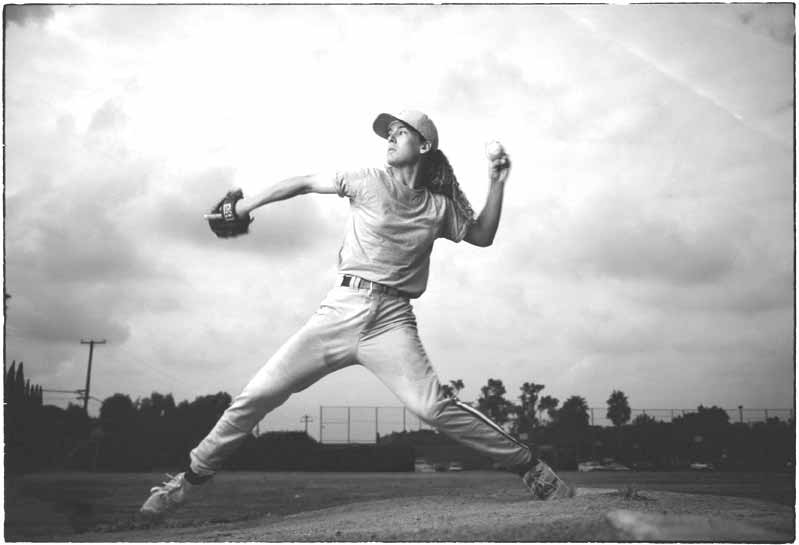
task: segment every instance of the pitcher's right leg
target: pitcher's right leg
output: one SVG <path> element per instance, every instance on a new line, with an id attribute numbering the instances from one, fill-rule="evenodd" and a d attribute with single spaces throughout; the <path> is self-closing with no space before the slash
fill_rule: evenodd
<path id="1" fill-rule="evenodd" d="M 225 460 L 239 447 L 260 420 L 268 413 L 282 404 L 294 393 L 301 391 L 333 370 L 325 364 L 324 351 L 318 336 L 304 327 L 288 340 L 255 375 L 220 418 L 212 430 L 190 453 L 191 471 L 200 476 L 213 475 Z"/>
<path id="2" fill-rule="evenodd" d="M 266 414 L 286 401 L 289 396 L 306 388 L 327 374 L 353 363 L 359 334 L 370 310 L 363 297 L 346 288 L 332 290 L 312 318 L 272 356 L 235 399 L 210 432 L 190 454 L 190 466 L 183 472 L 169 478 L 162 486 L 152 487 L 150 496 L 140 510 L 148 515 L 159 515 L 181 504 L 192 486 L 210 478 L 249 435 L 254 427 Z"/>
<path id="3" fill-rule="evenodd" d="M 149 516 L 159 516 L 183 504 L 195 485 L 200 484 L 213 476 L 223 463 L 243 442 L 258 422 L 269 412 L 283 403 L 292 394 L 311 384 L 329 372 L 329 368 L 325 364 L 322 350 L 318 338 L 304 327 L 283 345 L 258 372 L 223 414 L 208 435 L 190 452 L 190 467 L 184 471 L 168 478 L 162 485 L 153 487 L 149 497 L 139 511 Z"/>

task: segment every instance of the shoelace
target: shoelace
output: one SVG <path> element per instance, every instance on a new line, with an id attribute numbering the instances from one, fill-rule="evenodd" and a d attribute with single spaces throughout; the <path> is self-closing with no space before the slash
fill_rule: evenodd
<path id="1" fill-rule="evenodd" d="M 155 486 L 151 488 L 151 494 L 160 491 L 166 493 L 174 489 L 179 488 L 179 476 L 175 476 L 167 473 L 166 475 L 168 480 L 163 482 L 161 486 Z"/>

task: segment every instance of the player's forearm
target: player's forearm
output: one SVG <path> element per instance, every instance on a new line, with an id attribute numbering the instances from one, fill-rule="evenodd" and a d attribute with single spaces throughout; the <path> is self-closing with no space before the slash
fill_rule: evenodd
<path id="1" fill-rule="evenodd" d="M 312 186 L 311 181 L 312 175 L 290 177 L 280 181 L 269 187 L 263 191 L 251 197 L 241 199 L 236 205 L 236 215 L 243 216 L 264 205 L 274 202 L 288 199 L 293 197 L 311 192 Z"/>
<path id="2" fill-rule="evenodd" d="M 474 245 L 486 247 L 492 244 L 497 231 L 501 215 L 504 196 L 504 182 L 492 182 L 490 186 L 485 206 L 477 217 L 476 221 L 471 227 L 467 235 L 466 240 Z"/>

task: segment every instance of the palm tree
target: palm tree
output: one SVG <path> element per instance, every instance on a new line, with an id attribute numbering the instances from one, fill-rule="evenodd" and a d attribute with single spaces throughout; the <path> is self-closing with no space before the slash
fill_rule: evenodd
<path id="1" fill-rule="evenodd" d="M 464 387 L 464 382 L 460 379 L 454 379 L 456 380 L 451 380 L 449 384 L 442 384 L 441 388 L 445 397 L 453 398 L 457 398 L 460 392 Z"/>
<path id="2" fill-rule="evenodd" d="M 538 412 L 542 413 L 546 412 L 550 420 L 550 421 L 554 421 L 556 417 L 557 413 L 557 408 L 559 404 L 559 400 L 554 397 L 549 395 L 545 395 L 539 399 L 538 406 Z"/>
<path id="3" fill-rule="evenodd" d="M 607 401 L 607 410 L 606 417 L 612 422 L 614 426 L 619 427 L 629 422 L 631 415 L 631 409 L 630 409 L 627 397 L 622 391 L 614 389 Z"/>

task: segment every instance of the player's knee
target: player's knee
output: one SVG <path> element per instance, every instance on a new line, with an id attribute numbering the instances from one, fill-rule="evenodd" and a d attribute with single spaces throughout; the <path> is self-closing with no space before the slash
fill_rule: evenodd
<path id="1" fill-rule="evenodd" d="M 433 403 L 418 402 L 409 407 L 412 412 L 421 420 L 427 424 L 435 426 L 441 415 L 441 404 L 437 402 Z"/>
<path id="2" fill-rule="evenodd" d="M 279 387 L 275 385 L 257 387 L 255 388 L 246 388 L 234 399 L 231 409 L 235 407 L 245 412 L 255 411 L 256 412 L 267 412 L 283 404 L 294 392 L 291 388 L 283 387 Z"/>

